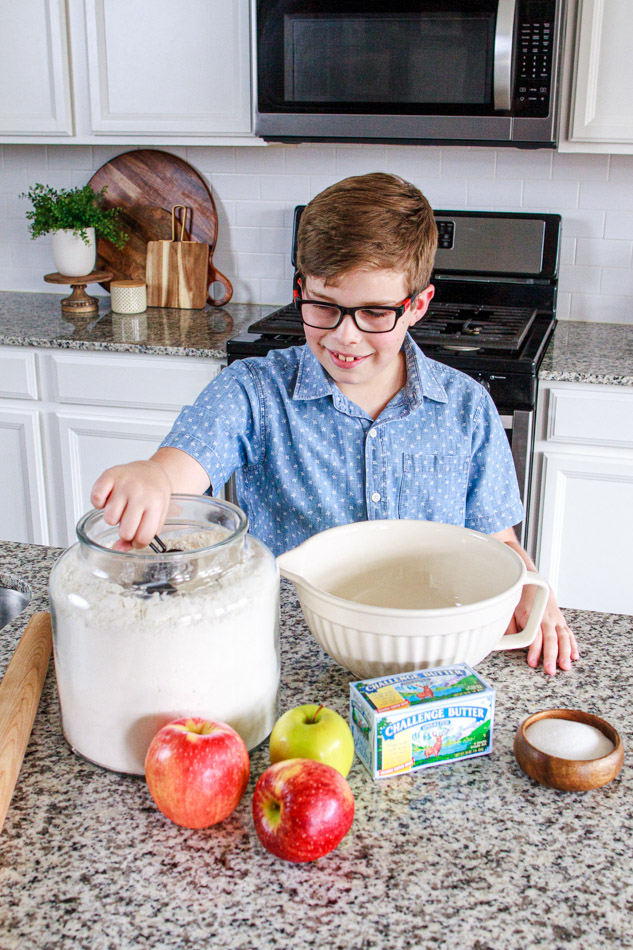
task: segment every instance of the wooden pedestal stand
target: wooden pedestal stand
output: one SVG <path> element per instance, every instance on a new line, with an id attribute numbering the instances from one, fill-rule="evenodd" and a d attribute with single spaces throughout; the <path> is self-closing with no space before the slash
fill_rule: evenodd
<path id="1" fill-rule="evenodd" d="M 61 300 L 61 307 L 62 313 L 70 315 L 87 315 L 99 312 L 98 298 L 87 294 L 85 290 L 88 283 L 109 281 L 114 276 L 111 272 L 103 270 L 97 270 L 85 276 L 72 277 L 55 272 L 44 276 L 44 280 L 50 283 L 70 285 L 73 291 L 71 295 Z"/>

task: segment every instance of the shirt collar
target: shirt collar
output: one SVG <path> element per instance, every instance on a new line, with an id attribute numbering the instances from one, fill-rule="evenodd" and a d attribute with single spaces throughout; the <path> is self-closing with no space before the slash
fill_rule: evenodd
<path id="1" fill-rule="evenodd" d="M 403 348 L 405 355 L 407 371 L 407 380 L 403 394 L 411 409 L 422 405 L 424 397 L 440 402 L 447 402 L 447 396 L 444 387 L 435 374 L 433 361 L 429 360 L 408 333 L 404 338 Z M 307 345 L 302 346 L 297 376 L 292 398 L 310 400 L 341 393 Z"/>

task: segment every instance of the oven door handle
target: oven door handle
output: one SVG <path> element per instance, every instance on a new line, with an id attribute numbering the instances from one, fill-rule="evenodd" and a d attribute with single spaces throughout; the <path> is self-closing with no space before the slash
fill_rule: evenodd
<path id="1" fill-rule="evenodd" d="M 494 45 L 493 84 L 493 105 L 495 110 L 509 111 L 511 107 L 513 48 L 514 30 L 517 0 L 498 0 Z"/>

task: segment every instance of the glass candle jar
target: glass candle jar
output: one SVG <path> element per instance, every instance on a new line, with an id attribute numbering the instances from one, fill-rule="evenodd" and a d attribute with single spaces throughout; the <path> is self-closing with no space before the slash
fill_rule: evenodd
<path id="1" fill-rule="evenodd" d="M 227 722 L 239 732 L 250 750 L 268 737 L 276 718 L 279 677 L 279 572 L 271 551 L 247 533 L 247 517 L 237 506 L 205 496 L 173 495 L 161 539 L 168 550 L 161 554 L 150 550 L 115 551 L 119 530 L 105 523 L 101 511 L 92 510 L 77 525 L 78 541 L 58 560 L 51 574 L 49 588 L 52 618 L 55 665 L 64 735 L 74 750 L 92 762 L 119 772 L 144 775 L 144 760 L 150 741 L 161 726 L 176 718 L 198 716 Z"/>

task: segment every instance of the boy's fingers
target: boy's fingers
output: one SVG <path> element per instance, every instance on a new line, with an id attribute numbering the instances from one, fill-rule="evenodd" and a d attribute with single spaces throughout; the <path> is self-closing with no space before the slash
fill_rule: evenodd
<path id="1" fill-rule="evenodd" d="M 144 512 L 139 523 L 134 537 L 134 541 L 141 546 L 145 547 L 161 529 L 164 522 L 156 510 L 151 509 Z"/>
<path id="2" fill-rule="evenodd" d="M 123 540 L 132 541 L 136 539 L 137 531 L 143 512 L 142 508 L 129 501 L 119 521 L 119 535 Z"/>
<path id="3" fill-rule="evenodd" d="M 527 660 L 528 665 L 534 668 L 537 666 L 541 653 L 543 636 L 541 631 L 539 630 L 535 639 L 529 647 L 528 649 Z"/>
<path id="4" fill-rule="evenodd" d="M 91 491 L 90 500 L 94 507 L 100 509 L 104 507 L 105 503 L 113 488 L 114 480 L 107 470 L 99 477 L 93 486 Z"/>
<path id="5" fill-rule="evenodd" d="M 561 669 L 566 670 L 571 669 L 571 633 L 566 626 L 557 626 L 558 644 L 558 664 Z"/>
<path id="6" fill-rule="evenodd" d="M 559 649 L 559 643 L 557 629 L 552 625 L 549 624 L 543 635 L 543 668 L 545 673 L 554 676 L 556 672 Z"/>

